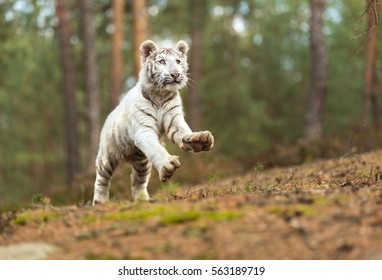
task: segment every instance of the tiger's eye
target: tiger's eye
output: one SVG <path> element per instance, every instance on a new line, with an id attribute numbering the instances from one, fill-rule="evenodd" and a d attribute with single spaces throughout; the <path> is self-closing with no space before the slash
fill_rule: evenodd
<path id="1" fill-rule="evenodd" d="M 166 64 L 165 59 L 164 61 L 163 59 L 159 61 L 160 64 L 165 65 Z"/>
<path id="2" fill-rule="evenodd" d="M 180 60 L 176 60 L 176 63 L 179 64 L 182 62 Z"/>

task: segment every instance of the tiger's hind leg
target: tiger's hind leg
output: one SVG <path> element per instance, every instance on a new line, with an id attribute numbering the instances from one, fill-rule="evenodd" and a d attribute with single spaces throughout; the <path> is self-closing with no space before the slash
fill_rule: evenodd
<path id="1" fill-rule="evenodd" d="M 93 205 L 105 203 L 109 200 L 109 195 L 110 181 L 112 176 L 118 165 L 118 160 L 109 158 L 105 159 L 100 155 L 98 155 L 96 161 L 96 171 L 97 173 L 94 188 Z"/>
<path id="2" fill-rule="evenodd" d="M 132 168 L 131 179 L 131 183 L 132 197 L 134 201 L 149 201 L 150 198 L 147 189 L 148 184 L 151 172 L 152 166 L 151 162 L 147 159 L 145 155 L 140 153 L 133 158 L 131 162 Z"/>

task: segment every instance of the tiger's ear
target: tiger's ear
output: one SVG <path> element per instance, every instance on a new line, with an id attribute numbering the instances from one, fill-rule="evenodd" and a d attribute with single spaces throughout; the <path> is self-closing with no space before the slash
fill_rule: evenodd
<path id="1" fill-rule="evenodd" d="M 176 46 L 176 50 L 180 52 L 184 58 L 185 57 L 187 56 L 187 51 L 188 53 L 189 48 L 186 42 L 181 40 L 181 41 L 178 42 Z"/>
<path id="2" fill-rule="evenodd" d="M 157 45 L 152 41 L 151 40 L 147 40 L 142 43 L 140 48 L 141 58 L 142 63 L 146 61 L 146 59 L 150 54 L 158 49 Z"/>

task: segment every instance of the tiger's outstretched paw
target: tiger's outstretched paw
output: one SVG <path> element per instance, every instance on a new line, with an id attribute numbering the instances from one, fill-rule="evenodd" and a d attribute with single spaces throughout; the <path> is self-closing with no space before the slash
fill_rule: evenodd
<path id="1" fill-rule="evenodd" d="M 186 151 L 191 151 L 191 150 L 195 152 L 208 151 L 212 149 L 214 144 L 214 138 L 210 132 L 208 131 L 202 131 L 200 132 L 195 132 L 189 135 L 184 137 L 182 140 L 183 144 L 182 149 Z"/>
<path id="2" fill-rule="evenodd" d="M 170 156 L 168 162 L 167 162 L 160 168 L 159 173 L 160 180 L 163 182 L 165 182 L 172 177 L 176 169 L 180 167 L 179 157 L 177 156 Z"/>

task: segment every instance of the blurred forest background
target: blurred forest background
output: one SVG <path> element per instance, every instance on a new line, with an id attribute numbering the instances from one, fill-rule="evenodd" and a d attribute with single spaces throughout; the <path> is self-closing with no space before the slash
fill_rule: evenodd
<path id="1" fill-rule="evenodd" d="M 322 157 L 332 157 L 381 147 L 380 125 L 381 89 L 378 81 L 382 70 L 377 56 L 381 38 L 377 36 L 378 24 L 378 2 L 374 0 L 203 0 L 186 1 L 166 0 L 72 0 L 0 0 L 0 204 L 19 201 L 35 193 L 44 192 L 56 186 L 74 189 L 76 179 L 86 175 L 92 178 L 87 188 L 92 189 L 94 170 L 93 164 L 97 149 L 99 132 L 107 115 L 118 102 L 120 95 L 135 84 L 138 68 L 138 47 L 144 39 L 151 38 L 160 46 L 171 47 L 180 39 L 189 42 L 190 84 L 183 93 L 186 115 L 193 129 L 209 129 L 215 135 L 216 147 L 210 158 L 203 158 L 203 164 L 209 159 L 222 170 L 230 168 L 227 162 L 232 160 L 242 171 L 260 162 L 265 166 L 288 165 L 309 161 Z M 124 179 L 129 186 L 129 177 L 127 173 Z"/>

